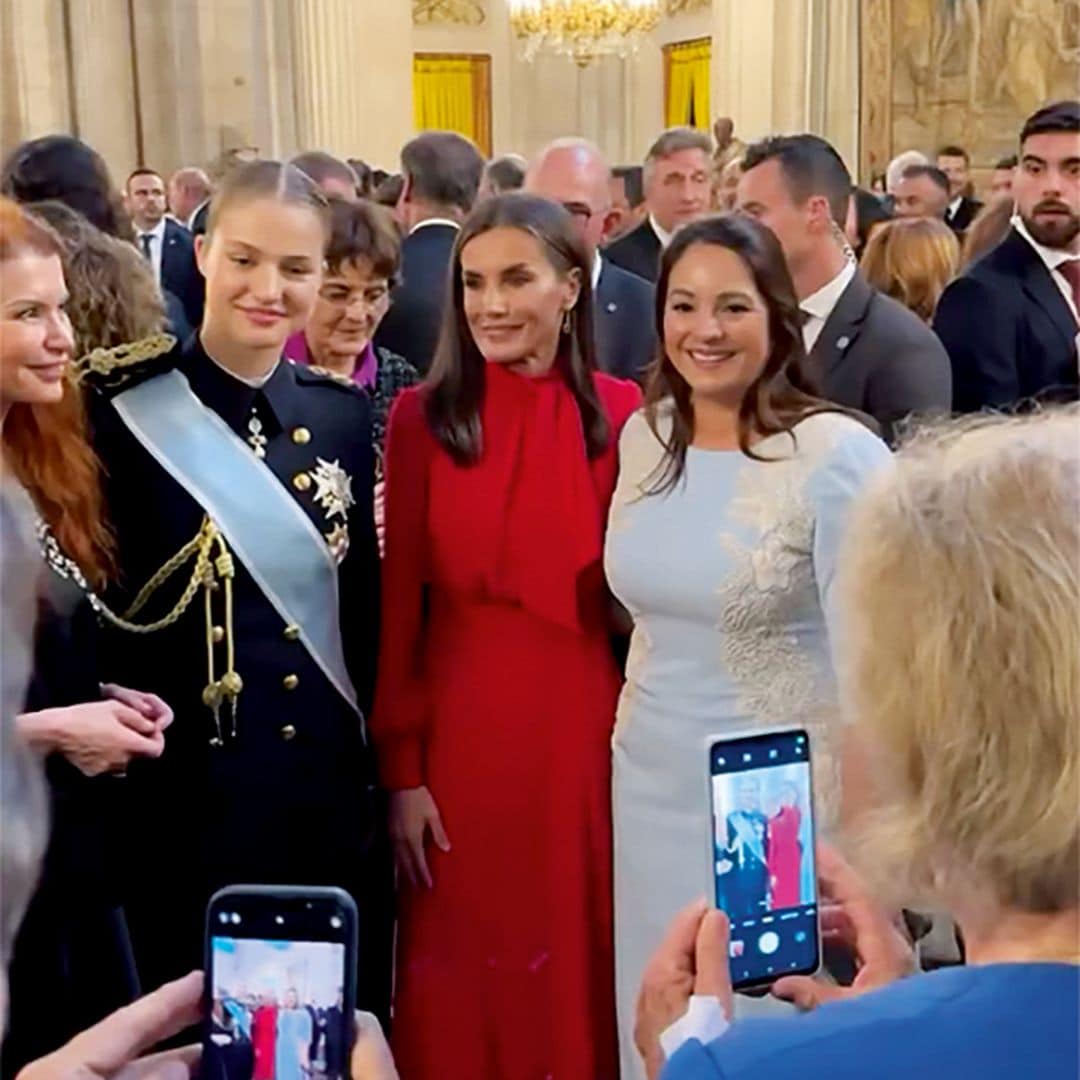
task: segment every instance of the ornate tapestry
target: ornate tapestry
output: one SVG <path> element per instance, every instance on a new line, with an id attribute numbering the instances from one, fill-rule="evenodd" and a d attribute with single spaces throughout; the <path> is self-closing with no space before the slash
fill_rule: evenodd
<path id="1" fill-rule="evenodd" d="M 970 150 L 976 171 L 986 172 L 998 158 L 1015 152 L 1017 135 L 1024 119 L 1041 105 L 1056 98 L 1075 97 L 1080 87 L 1080 0 L 863 0 L 861 11 L 861 179 L 882 172 L 892 156 L 911 147 L 931 154 L 943 143 L 956 143 Z"/>

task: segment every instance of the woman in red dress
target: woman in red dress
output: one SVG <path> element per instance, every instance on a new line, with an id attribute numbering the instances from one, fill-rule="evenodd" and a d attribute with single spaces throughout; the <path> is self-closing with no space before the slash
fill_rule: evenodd
<path id="1" fill-rule="evenodd" d="M 616 448 L 620 427 L 640 403 L 637 387 L 594 372 L 590 265 L 570 215 L 554 203 L 518 193 L 486 201 L 465 224 L 454 249 L 451 294 L 439 353 L 426 386 L 402 392 L 391 416 L 387 450 L 387 525 L 381 662 L 373 729 L 384 784 L 391 792 L 391 828 L 402 886 L 393 1038 L 402 1079 L 611 1080 L 617 1075 L 613 991 L 609 743 L 620 680 L 609 642 L 608 600 L 601 567 L 603 531 L 617 471 Z"/>
<path id="2" fill-rule="evenodd" d="M 269 997 L 261 1000 L 253 1015 L 252 1028 L 252 1038 L 254 1058 L 253 1080 L 273 1080 L 275 1069 L 276 1047 L 277 1007 L 275 998 Z"/>
<path id="3" fill-rule="evenodd" d="M 800 840 L 801 812 L 797 804 L 798 792 L 794 784 L 786 784 L 783 789 L 780 808 L 768 821 L 767 846 L 767 865 L 770 881 L 770 910 L 793 907 L 800 905 L 802 850 Z"/>

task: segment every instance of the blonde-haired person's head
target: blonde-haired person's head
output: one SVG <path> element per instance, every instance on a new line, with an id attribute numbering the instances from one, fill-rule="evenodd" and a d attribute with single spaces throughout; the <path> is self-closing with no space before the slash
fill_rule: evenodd
<path id="1" fill-rule="evenodd" d="M 1071 407 L 1030 417 L 971 421 L 920 437 L 897 456 L 895 468 L 862 497 L 853 512 L 839 585 L 845 607 L 847 656 L 840 668 L 860 747 L 867 756 L 880 801 L 863 836 L 875 868 L 903 899 L 922 897 L 991 924 L 997 910 L 1042 915 L 1075 911 L 1080 903 L 1080 410 Z"/>
<path id="2" fill-rule="evenodd" d="M 925 322 L 930 322 L 943 291 L 958 271 L 960 256 L 959 244 L 952 230 L 940 220 L 927 218 L 897 218 L 878 225 L 872 232 L 861 259 L 861 268 L 868 281 L 877 289 L 892 297 L 915 313 Z"/>

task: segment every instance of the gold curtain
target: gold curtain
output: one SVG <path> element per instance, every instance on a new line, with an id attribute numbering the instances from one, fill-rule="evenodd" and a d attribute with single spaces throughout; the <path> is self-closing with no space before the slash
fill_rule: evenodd
<path id="1" fill-rule="evenodd" d="M 455 131 L 472 140 L 483 153 L 490 155 L 490 58 L 486 56 L 416 54 L 413 65 L 414 119 L 416 131 L 435 130 Z"/>
<path id="2" fill-rule="evenodd" d="M 690 126 L 707 131 L 711 129 L 710 100 L 709 92 L 711 57 L 711 39 L 705 38 L 666 46 L 664 50 L 666 95 L 665 114 L 667 126 Z"/>

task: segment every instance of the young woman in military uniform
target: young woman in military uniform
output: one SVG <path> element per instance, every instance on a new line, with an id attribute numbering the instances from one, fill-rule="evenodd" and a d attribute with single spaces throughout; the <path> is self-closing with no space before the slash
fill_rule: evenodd
<path id="1" fill-rule="evenodd" d="M 177 717 L 162 759 L 130 768 L 129 875 L 126 906 L 142 983 L 150 988 L 201 964 L 202 914 L 211 891 L 230 883 L 334 884 L 351 891 L 361 911 L 360 1003 L 385 1016 L 389 992 L 389 874 L 364 720 L 372 692 L 377 640 L 379 565 L 372 510 L 374 467 L 366 393 L 281 359 L 285 340 L 305 324 L 319 290 L 327 232 L 326 200 L 300 170 L 263 160 L 238 169 L 215 196 L 206 235 L 196 241 L 197 260 L 206 280 L 206 308 L 201 330 L 162 361 L 144 362 L 139 350 L 90 358 L 100 386 L 93 412 L 97 447 L 109 478 L 107 492 L 123 585 L 108 598 L 128 623 L 110 636 L 114 680 L 134 675 L 173 707 Z"/>

